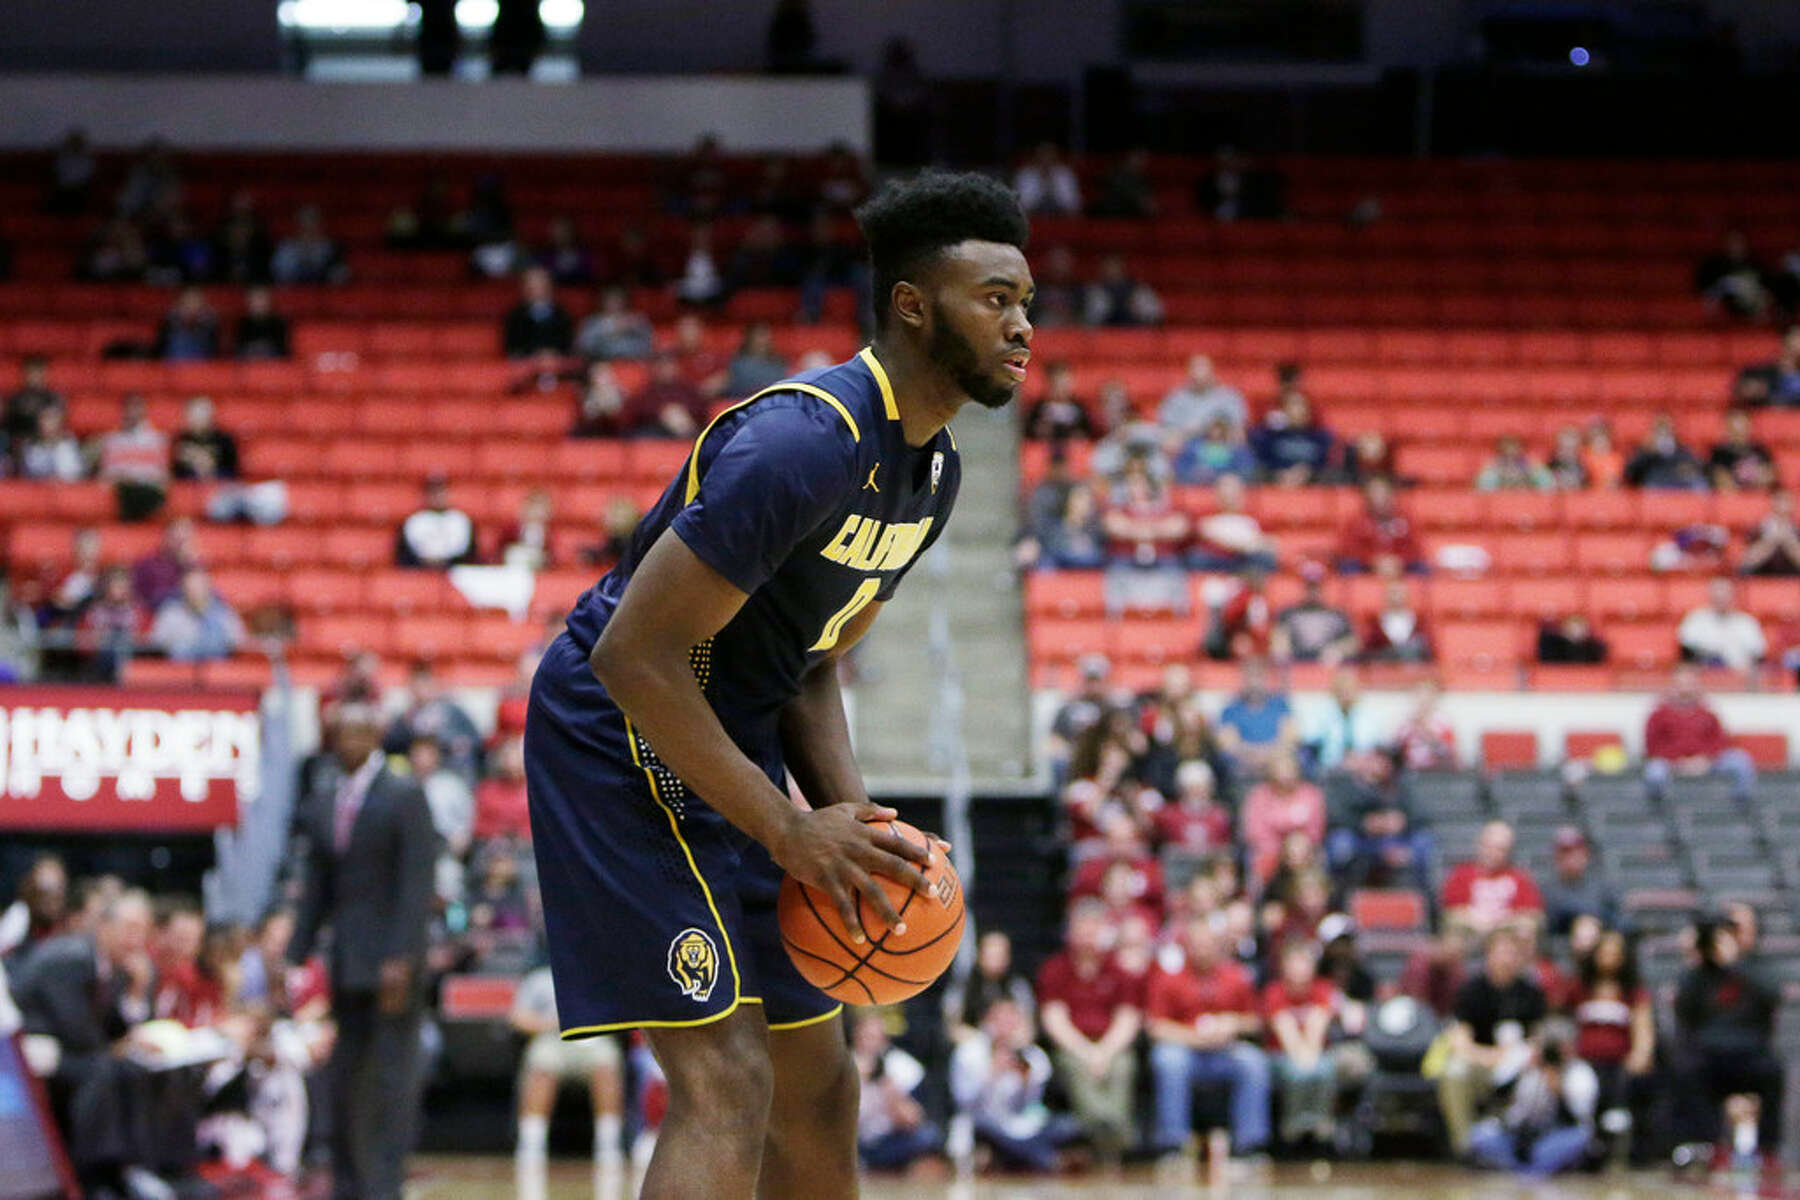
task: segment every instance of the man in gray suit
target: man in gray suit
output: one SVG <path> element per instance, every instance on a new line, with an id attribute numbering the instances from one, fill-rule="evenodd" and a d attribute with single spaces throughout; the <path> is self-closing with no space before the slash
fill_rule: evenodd
<path id="1" fill-rule="evenodd" d="M 423 975 L 437 839 L 426 800 L 417 780 L 391 772 L 380 749 L 381 729 L 371 706 L 350 703 L 339 710 L 335 751 L 340 778 L 335 790 L 320 797 L 300 823 L 308 846 L 302 900 L 287 958 L 296 965 L 308 958 L 323 925 L 333 930 L 327 960 L 337 1035 L 331 1066 L 331 1145 L 335 1200 L 399 1200 L 405 1176 L 405 1157 L 412 1144 L 419 1103 Z"/>

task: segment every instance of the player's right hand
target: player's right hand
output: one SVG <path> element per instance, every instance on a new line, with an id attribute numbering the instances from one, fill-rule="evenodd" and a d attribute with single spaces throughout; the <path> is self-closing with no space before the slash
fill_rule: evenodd
<path id="1" fill-rule="evenodd" d="M 858 943 L 867 939 L 857 915 L 856 898 L 860 895 L 870 908 L 897 932 L 905 931 L 898 912 L 873 875 L 880 874 L 923 893 L 929 886 L 916 865 L 929 862 L 929 851 L 868 823 L 895 819 L 897 811 L 867 802 L 848 802 L 796 813 L 776 844 L 769 846 L 772 857 L 789 875 L 829 896 L 846 928 Z"/>

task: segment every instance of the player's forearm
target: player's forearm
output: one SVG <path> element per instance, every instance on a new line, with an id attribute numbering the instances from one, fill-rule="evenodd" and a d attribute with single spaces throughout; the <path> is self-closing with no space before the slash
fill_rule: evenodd
<path id="1" fill-rule="evenodd" d="M 800 692 L 781 712 L 779 726 L 785 762 L 801 793 L 814 808 L 845 802 L 867 800 L 866 787 L 855 761 L 835 663 L 829 660 L 817 664 L 804 680 Z"/>
<path id="2" fill-rule="evenodd" d="M 717 812 L 758 842 L 773 850 L 797 813 L 783 792 L 735 745 L 702 693 L 686 657 L 658 656 L 642 651 L 614 656 L 603 654 L 597 646 L 591 666 L 609 694 L 664 765 Z"/>

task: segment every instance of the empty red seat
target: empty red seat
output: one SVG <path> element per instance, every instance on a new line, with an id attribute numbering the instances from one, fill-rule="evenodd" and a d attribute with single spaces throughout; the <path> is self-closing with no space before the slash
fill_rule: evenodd
<path id="1" fill-rule="evenodd" d="M 1438 626 L 1433 634 L 1438 659 L 1443 662 L 1485 669 L 1509 667 L 1519 662 L 1522 656 L 1521 627 L 1510 621 L 1448 621 Z"/>
<path id="2" fill-rule="evenodd" d="M 1095 617 L 1103 615 L 1105 607 L 1103 573 L 1098 571 L 1038 571 L 1025 576 L 1026 608 L 1029 620 L 1040 616 Z"/>
<path id="3" fill-rule="evenodd" d="M 1532 769 L 1538 765 L 1538 745 L 1536 733 L 1529 730 L 1485 730 L 1481 736 L 1481 754 L 1483 765 L 1492 770 L 1517 769 Z"/>
<path id="4" fill-rule="evenodd" d="M 1420 931 L 1426 928 L 1428 908 L 1425 898 L 1417 891 L 1398 889 L 1364 889 L 1355 890 L 1350 897 L 1349 914 L 1359 931 Z"/>

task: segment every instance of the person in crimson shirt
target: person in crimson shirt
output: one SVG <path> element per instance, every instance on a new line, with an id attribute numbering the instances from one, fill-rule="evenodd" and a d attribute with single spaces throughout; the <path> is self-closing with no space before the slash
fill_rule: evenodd
<path id="1" fill-rule="evenodd" d="M 1367 662 L 1430 662 L 1435 655 L 1428 621 L 1403 579 L 1389 579 L 1384 586 L 1382 608 L 1368 618 L 1361 642 L 1362 655 Z"/>
<path id="2" fill-rule="evenodd" d="M 1648 719 L 1645 729 L 1645 782 L 1653 797 L 1660 799 L 1673 776 L 1690 777 L 1721 774 L 1732 780 L 1733 790 L 1740 800 L 1747 799 L 1755 784 L 1755 764 L 1746 751 L 1731 746 L 1718 716 L 1706 704 L 1698 670 L 1690 665 L 1678 665 L 1672 673 L 1670 690 Z"/>
<path id="3" fill-rule="evenodd" d="M 729 376 L 729 359 L 707 347 L 705 325 L 697 314 L 689 312 L 677 318 L 674 340 L 667 352 L 678 362 L 681 377 L 690 384 L 704 397 L 710 399 L 722 395 Z"/>
<path id="4" fill-rule="evenodd" d="M 200 962 L 205 935 L 205 922 L 202 913 L 190 903 L 177 902 L 162 907 L 158 914 L 151 944 L 157 987 L 153 1009 L 155 1017 L 176 1019 L 189 1026 L 208 1023 L 206 1019 L 194 1020 L 202 1009 L 215 1010 L 222 999 L 216 982 L 203 979 Z"/>
<path id="5" fill-rule="evenodd" d="M 1528 962 L 1525 944 L 1515 931 L 1501 926 L 1487 936 L 1483 972 L 1470 978 L 1458 990 L 1452 1009 L 1449 1058 L 1438 1081 L 1439 1099 L 1454 1154 L 1467 1155 L 1478 1109 L 1499 1087 L 1515 1079 L 1530 1061 L 1534 1037 L 1548 1010 L 1544 993 L 1526 974 Z"/>
<path id="6" fill-rule="evenodd" d="M 1610 1113 L 1629 1114 L 1634 1161 L 1642 1161 L 1642 1149 L 1647 1143 L 1647 1119 L 1651 1101 L 1656 1033 L 1650 993 L 1640 982 L 1633 946 L 1625 933 L 1616 928 L 1603 931 L 1593 949 L 1577 961 L 1577 979 L 1568 993 L 1568 1007 L 1576 1028 L 1574 1054 L 1593 1069 L 1600 1087 L 1597 1104 L 1603 1131 L 1618 1132 L 1621 1122 Z"/>
<path id="7" fill-rule="evenodd" d="M 1198 872 L 1202 864 L 1212 855 L 1229 846 L 1231 838 L 1231 815 L 1217 800 L 1215 772 L 1204 759 L 1191 759 L 1181 763 L 1175 770 L 1175 797 L 1152 814 L 1153 830 L 1164 868 L 1166 884 L 1177 886 L 1168 876 L 1179 873 L 1181 887 Z"/>
<path id="8" fill-rule="evenodd" d="M 1174 507 L 1166 486 L 1151 475 L 1148 458 L 1134 453 L 1127 458 L 1122 477 L 1116 485 L 1102 518 L 1102 526 L 1110 541 L 1109 557 L 1113 563 L 1144 567 L 1173 565 L 1191 529 L 1188 515 Z"/>
<path id="9" fill-rule="evenodd" d="M 1331 1028 L 1340 1015 L 1344 1000 L 1332 982 L 1318 975 L 1318 950 L 1310 941 L 1291 941 L 1283 946 L 1279 961 L 1279 976 L 1262 991 L 1261 1008 L 1270 1058 L 1281 1102 L 1280 1140 L 1291 1144 L 1308 1135 L 1327 1145 L 1333 1136 L 1337 1091 L 1336 1062 L 1327 1045 Z"/>
<path id="10" fill-rule="evenodd" d="M 1303 780 L 1295 754 L 1281 751 L 1270 757 L 1266 779 L 1252 788 L 1245 800 L 1242 813 L 1243 835 L 1247 847 L 1251 877 L 1259 883 L 1269 880 L 1281 855 L 1283 841 L 1291 833 L 1303 833 L 1314 847 L 1322 845 L 1326 829 L 1326 812 L 1324 794 L 1318 786 Z"/>
<path id="11" fill-rule="evenodd" d="M 1136 1066 L 1133 1044 L 1142 1026 L 1142 984 L 1113 963 L 1106 950 L 1112 935 L 1103 903 L 1085 898 L 1071 907 L 1066 948 L 1046 962 L 1038 973 L 1037 992 L 1041 1027 L 1052 1045 L 1053 1062 L 1076 1117 L 1080 1120 L 1104 1166 L 1115 1167 L 1133 1139 Z"/>
<path id="12" fill-rule="evenodd" d="M 1243 573 L 1240 587 L 1218 611 L 1205 648 L 1209 656 L 1218 659 L 1244 661 L 1269 655 L 1276 626 L 1275 611 L 1266 594 L 1267 572 L 1257 565 Z"/>
<path id="13" fill-rule="evenodd" d="M 1146 986 L 1145 1004 L 1155 1088 L 1154 1141 L 1159 1153 L 1178 1153 L 1191 1135 L 1193 1094 L 1195 1087 L 1225 1088 L 1229 1093 L 1232 1154 L 1242 1157 L 1262 1152 L 1269 1139 L 1270 1066 L 1262 1049 L 1246 1040 L 1260 1034 L 1259 1006 L 1250 972 L 1227 956 L 1220 936 L 1207 916 L 1195 915 L 1183 926 L 1181 952 L 1173 952 L 1150 971 Z"/>
<path id="14" fill-rule="evenodd" d="M 1535 924 L 1543 918 L 1543 897 L 1531 873 L 1511 861 L 1516 836 L 1507 822 L 1495 820 L 1483 827 L 1478 839 L 1475 859 L 1456 865 L 1443 885 L 1441 903 L 1447 920 L 1464 926 L 1478 936 L 1484 936 L 1501 927 L 1525 919 Z"/>
<path id="15" fill-rule="evenodd" d="M 1127 894 L 1129 900 L 1160 914 L 1164 900 L 1164 880 L 1161 866 L 1145 847 L 1132 817 L 1120 809 L 1106 809 L 1100 819 L 1103 842 L 1101 848 L 1081 863 L 1071 884 L 1070 899 L 1101 896 L 1108 890 L 1103 885 L 1116 867 L 1129 870 L 1130 885 Z M 1116 892 L 1120 886 L 1115 882 L 1112 891 Z"/>
<path id="16" fill-rule="evenodd" d="M 649 379 L 627 399 L 619 420 L 629 436 L 693 439 L 706 423 L 707 403 L 705 396 L 683 373 L 681 362 L 672 354 L 663 354 L 652 360 Z"/>
<path id="17" fill-rule="evenodd" d="M 1342 532 L 1337 554 L 1339 570 L 1345 572 L 1380 571 L 1388 562 L 1403 570 L 1423 570 L 1424 556 L 1413 522 L 1397 509 L 1392 482 L 1380 476 L 1368 480 L 1364 487 L 1365 511 L 1353 519 Z"/>
<path id="18" fill-rule="evenodd" d="M 1400 993 L 1429 1008 L 1441 1018 L 1448 1018 L 1453 1010 L 1455 999 L 1466 979 L 1466 960 L 1469 944 L 1468 929 L 1447 921 L 1434 939 L 1414 950 L 1404 963 L 1399 982 Z"/>
<path id="19" fill-rule="evenodd" d="M 516 837 L 528 842 L 531 838 L 521 737 L 512 737 L 501 743 L 493 753 L 493 774 L 478 785 L 475 795 L 474 837 L 481 840 L 507 836 Z"/>

